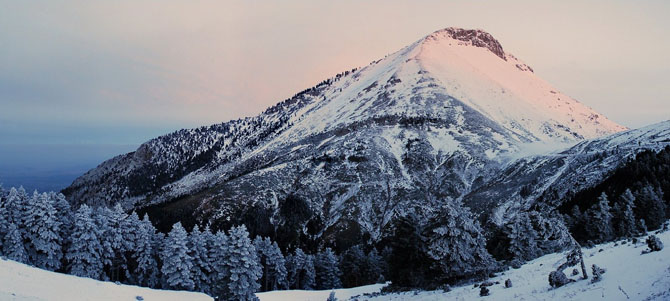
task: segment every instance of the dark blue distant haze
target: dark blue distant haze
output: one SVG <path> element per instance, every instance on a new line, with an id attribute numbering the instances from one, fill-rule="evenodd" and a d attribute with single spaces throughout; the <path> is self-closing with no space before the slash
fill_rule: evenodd
<path id="1" fill-rule="evenodd" d="M 74 179 L 106 160 L 118 155 L 134 151 L 139 145 L 112 145 L 90 144 L 71 144 L 65 145 L 51 144 L 37 145 L 33 144 L 27 145 L 11 144 L 13 145 L 0 145 L 0 181 L 4 188 L 23 186 L 29 193 L 34 190 L 43 191 L 59 191 L 71 184 Z"/>

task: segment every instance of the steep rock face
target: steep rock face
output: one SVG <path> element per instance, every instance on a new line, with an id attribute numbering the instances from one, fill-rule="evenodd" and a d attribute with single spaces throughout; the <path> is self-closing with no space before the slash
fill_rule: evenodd
<path id="1" fill-rule="evenodd" d="M 331 242 L 376 240 L 393 215 L 412 209 L 428 212 L 441 203 L 471 194 L 487 184 L 531 143 L 557 146 L 614 133 L 625 129 L 555 89 L 535 75 L 529 67 L 504 50 L 492 36 L 482 31 L 448 28 L 431 34 L 397 52 L 360 69 L 338 75 L 267 110 L 258 116 L 190 130 L 183 130 L 151 140 L 134 152 L 110 160 L 79 178 L 64 192 L 76 203 L 108 204 L 119 201 L 127 208 L 151 206 L 152 211 L 163 215 L 166 223 L 189 217 L 224 225 L 242 222 L 257 224 L 251 228 L 263 233 L 281 231 L 290 222 L 309 238 L 323 238 Z M 295 222 L 286 212 L 296 199 L 305 204 L 306 215 Z"/>

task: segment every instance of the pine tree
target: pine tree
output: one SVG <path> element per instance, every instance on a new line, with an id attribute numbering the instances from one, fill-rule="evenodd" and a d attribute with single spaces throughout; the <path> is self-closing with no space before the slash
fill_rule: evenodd
<path id="1" fill-rule="evenodd" d="M 286 287 L 286 278 L 287 274 L 284 256 L 281 252 L 277 244 L 272 242 L 269 238 L 256 237 L 254 240 L 254 244 L 257 254 L 263 269 L 263 275 L 260 280 L 261 286 L 261 290 L 264 291 L 277 290 Z"/>
<path id="2" fill-rule="evenodd" d="M 21 233 L 17 227 L 14 223 L 10 223 L 7 229 L 6 235 L 5 235 L 2 247 L 2 252 L 8 259 L 23 263 L 28 263 L 28 256 L 25 250 Z"/>
<path id="3" fill-rule="evenodd" d="M 227 293 L 229 280 L 226 276 L 230 274 L 227 263 L 229 256 L 229 237 L 222 231 L 220 231 L 215 234 L 207 237 L 208 245 L 209 245 L 211 265 L 213 272 L 209 280 L 210 284 L 210 292 L 207 294 L 214 296 L 220 296 L 224 301 Z"/>
<path id="4" fill-rule="evenodd" d="M 158 268 L 156 260 L 157 250 L 155 247 L 156 230 L 151 223 L 147 214 L 145 214 L 139 225 L 138 231 L 136 235 L 135 248 L 132 257 L 135 264 L 135 269 L 129 275 L 133 282 L 141 286 L 152 287 L 156 287 L 158 283 Z"/>
<path id="5" fill-rule="evenodd" d="M 70 237 L 72 232 L 74 219 L 72 209 L 69 203 L 66 199 L 64 195 L 60 193 L 50 192 L 49 195 L 49 199 L 51 199 L 54 207 L 57 211 L 59 220 L 61 224 L 60 231 L 60 235 L 62 239 L 61 245 L 66 249 L 70 242 Z"/>
<path id="6" fill-rule="evenodd" d="M 636 221 L 633 210 L 635 206 L 635 198 L 630 190 L 631 189 L 626 189 L 624 193 L 621 196 L 619 202 L 615 203 L 613 210 L 615 214 L 614 213 L 614 217 L 616 221 L 616 232 L 619 237 L 631 237 L 635 235 L 636 231 Z"/>
<path id="7" fill-rule="evenodd" d="M 96 279 L 100 279 L 103 272 L 102 251 L 102 246 L 100 242 L 100 232 L 92 217 L 92 211 L 88 206 L 84 204 L 76 212 L 74 218 L 74 226 L 72 234 L 71 243 L 66 253 L 65 257 L 69 263 L 68 270 L 70 274 L 82 277 L 86 277 Z"/>
<path id="8" fill-rule="evenodd" d="M 20 229 L 23 227 L 27 211 L 26 209 L 27 201 L 24 199 L 26 196 L 25 190 L 21 186 L 19 189 L 11 188 L 4 206 L 7 211 L 7 217 L 9 222 L 12 223 L 12 222 Z"/>
<path id="9" fill-rule="evenodd" d="M 217 238 L 210 228 L 208 224 L 202 232 L 202 240 L 205 246 L 205 250 L 207 251 L 207 256 L 205 256 L 206 260 L 207 260 L 206 264 L 209 269 L 209 273 L 204 281 L 203 285 L 203 292 L 209 295 L 214 295 L 215 287 L 215 282 L 217 278 L 217 269 L 216 265 L 220 264 L 218 259 L 217 250 L 221 247 L 217 245 Z"/>
<path id="10" fill-rule="evenodd" d="M 536 211 L 531 211 L 528 214 L 536 234 L 536 241 L 538 246 L 539 252 L 538 256 L 549 253 L 553 253 L 564 250 L 568 246 L 572 245 L 574 240 L 568 229 L 563 222 L 562 218 L 556 216 L 559 214 L 547 213 L 552 217 L 548 217 Z"/>
<path id="11" fill-rule="evenodd" d="M 210 266 L 209 252 L 204 234 L 200 230 L 198 225 L 195 225 L 189 236 L 189 254 L 193 260 L 192 276 L 195 286 L 195 291 L 205 292 L 210 290 L 209 285 L 209 279 L 211 276 L 212 270 Z"/>
<path id="12" fill-rule="evenodd" d="M 383 266 L 384 264 L 383 259 L 375 248 L 371 248 L 373 249 L 367 254 L 366 259 L 365 269 L 363 271 L 363 278 L 365 282 L 369 284 L 378 283 L 382 283 L 383 277 Z"/>
<path id="13" fill-rule="evenodd" d="M 654 189 L 651 185 L 647 183 L 639 190 L 635 196 L 637 201 L 636 206 L 641 214 L 637 216 L 643 216 L 648 230 L 654 230 L 659 228 L 666 219 L 666 213 L 667 207 L 663 200 L 663 192 L 659 189 Z"/>
<path id="14" fill-rule="evenodd" d="M 255 294 L 260 287 L 258 281 L 262 275 L 262 270 L 254 246 L 251 241 L 246 226 L 242 226 L 234 227 L 229 231 L 228 250 L 227 272 L 229 273 L 226 278 L 228 279 L 228 295 L 219 297 L 224 297 L 231 301 L 236 300 L 244 301 L 251 300 L 258 300 Z"/>
<path id="15" fill-rule="evenodd" d="M 332 289 L 341 287 L 340 274 L 339 264 L 338 259 L 334 252 L 330 248 L 326 248 L 323 252 L 318 253 L 315 260 L 315 265 L 317 289 Z"/>
<path id="16" fill-rule="evenodd" d="M 179 221 L 172 228 L 164 242 L 163 249 L 161 253 L 162 265 L 161 271 L 162 273 L 164 286 L 169 289 L 190 290 L 194 290 L 194 282 L 192 278 L 191 273 L 193 266 L 193 259 L 189 256 L 188 243 L 188 236 L 186 231 Z"/>
<path id="17" fill-rule="evenodd" d="M 102 247 L 101 258 L 104 268 L 106 272 L 101 274 L 100 280 L 110 280 L 110 278 L 107 274 L 114 262 L 115 254 L 115 247 L 120 244 L 121 239 L 118 230 L 113 227 L 113 223 L 111 221 L 113 214 L 110 208 L 104 207 L 98 207 L 93 215 L 96 224 L 100 232 L 100 243 Z"/>
<path id="18" fill-rule="evenodd" d="M 291 288 L 300 289 L 313 289 L 315 281 L 315 276 L 313 258 L 305 253 L 299 248 L 297 248 L 292 255 L 288 256 L 287 261 L 288 278 Z"/>
<path id="19" fill-rule="evenodd" d="M 392 227 L 392 234 L 390 240 L 390 246 L 391 250 L 388 256 L 389 270 L 388 277 L 394 286 L 403 287 L 421 287 L 434 280 L 427 275 L 431 267 L 431 262 L 428 255 L 425 253 L 426 245 L 422 225 L 417 217 L 410 211 L 407 215 L 397 217 L 393 220 Z M 343 275 L 343 283 L 349 270 L 341 266 L 341 269 L 345 272 Z"/>
<path id="20" fill-rule="evenodd" d="M 285 258 L 278 245 L 277 242 L 273 242 L 268 255 L 268 262 L 271 268 L 270 271 L 271 278 L 270 282 L 270 286 L 271 290 L 288 289 L 287 271 Z"/>
<path id="21" fill-rule="evenodd" d="M 519 212 L 510 223 L 505 226 L 505 230 L 507 238 L 509 241 L 508 251 L 512 259 L 517 259 L 525 261 L 536 258 L 540 252 L 538 249 L 537 241 L 537 234 L 531 222 L 529 215 L 524 212 Z"/>
<path id="22" fill-rule="evenodd" d="M 495 261 L 486 249 L 486 242 L 481 228 L 468 209 L 457 202 L 444 205 L 436 216 L 432 218 L 429 224 L 428 241 L 428 254 L 434 262 L 434 266 L 441 272 L 444 280 L 456 279 L 485 274 L 495 266 Z"/>
<path id="23" fill-rule="evenodd" d="M 610 211 L 608 196 L 603 192 L 598 199 L 598 203 L 591 207 L 586 213 L 588 217 L 586 224 L 586 229 L 589 236 L 598 242 L 603 242 L 611 240 L 614 236 L 612 222 L 612 215 Z"/>
<path id="24" fill-rule="evenodd" d="M 60 236 L 60 228 L 61 224 L 59 220 L 55 209 L 49 200 L 46 193 L 40 194 L 35 192 L 26 217 L 25 224 L 29 244 L 27 249 L 29 257 L 36 267 L 53 271 L 58 270 L 61 266 L 61 260 L 63 256 L 60 243 L 62 239 Z"/>
<path id="25" fill-rule="evenodd" d="M 0 204 L 0 244 L 7 233 L 8 233 L 10 221 L 8 212 L 4 205 L 4 198 L 3 200 Z M 2 254 L 1 251 L 0 249 L 0 254 Z"/>
<path id="26" fill-rule="evenodd" d="M 305 261 L 304 269 L 305 275 L 301 278 L 303 279 L 303 283 L 301 289 L 304 290 L 310 290 L 314 289 L 316 282 L 316 275 L 314 263 L 314 256 L 309 254 L 308 254 Z"/>

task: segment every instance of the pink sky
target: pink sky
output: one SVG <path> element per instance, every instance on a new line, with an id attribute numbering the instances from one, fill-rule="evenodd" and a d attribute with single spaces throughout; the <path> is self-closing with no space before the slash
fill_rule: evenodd
<path id="1" fill-rule="evenodd" d="M 636 127 L 670 118 L 670 93 L 666 87 L 670 76 L 670 23 L 666 15 L 670 8 L 668 1 L 588 1 L 557 1 L 551 5 L 544 1 L 500 1 L 493 3 L 478 1 L 123 1 L 54 1 L 36 4 L 0 0 L 0 98 L 4 107 L 0 115 L 0 134 L 24 143 L 26 135 L 40 140 L 39 127 L 33 129 L 25 124 L 61 129 L 51 134 L 69 138 L 68 128 L 91 127 L 91 131 L 72 142 L 95 142 L 105 138 L 107 143 L 139 143 L 155 135 L 179 128 L 210 124 L 258 113 L 267 107 L 342 71 L 367 64 L 399 49 L 435 30 L 446 27 L 482 28 L 495 36 L 505 49 L 531 65 L 539 75 L 561 90 L 623 125 Z M 111 138 L 95 132 L 97 127 L 111 129 L 120 124 L 134 131 Z"/>

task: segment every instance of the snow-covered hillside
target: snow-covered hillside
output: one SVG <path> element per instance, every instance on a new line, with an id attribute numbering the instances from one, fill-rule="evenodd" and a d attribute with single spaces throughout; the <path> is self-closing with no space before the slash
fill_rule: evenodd
<path id="1" fill-rule="evenodd" d="M 159 290 L 127 285 L 116 284 L 112 282 L 105 282 L 47 271 L 9 260 L 0 259 L 0 300 L 13 301 L 82 300 L 137 301 L 146 300 L 167 301 L 171 300 L 178 301 L 186 300 L 193 301 L 205 301 L 214 299 L 204 294 L 191 292 Z"/>
<path id="2" fill-rule="evenodd" d="M 383 285 L 376 285 L 350 289 L 336 290 L 336 297 L 340 300 L 368 300 L 383 301 L 387 300 L 424 301 L 449 300 L 582 300 L 586 301 L 599 300 L 670 300 L 670 248 L 666 247 L 662 251 L 641 254 L 647 247 L 642 236 L 637 244 L 627 241 L 611 242 L 583 250 L 590 279 L 581 281 L 580 276 L 571 276 L 576 282 L 555 289 L 550 287 L 548 281 L 548 274 L 565 261 L 565 253 L 549 254 L 529 262 L 518 269 L 511 269 L 488 280 L 495 284 L 489 287 L 491 296 L 480 297 L 480 289 L 472 284 L 453 287 L 450 292 L 436 291 L 414 291 L 373 296 L 364 294 L 378 293 Z M 262 301 L 307 300 L 326 300 L 330 291 L 280 291 L 257 294 Z M 607 270 L 600 282 L 591 283 L 592 276 L 591 265 L 594 264 Z M 656 235 L 667 245 L 670 241 L 670 231 Z M 511 280 L 513 287 L 505 288 L 504 283 L 507 278 Z M 570 274 L 573 268 L 568 268 L 566 274 Z"/>

